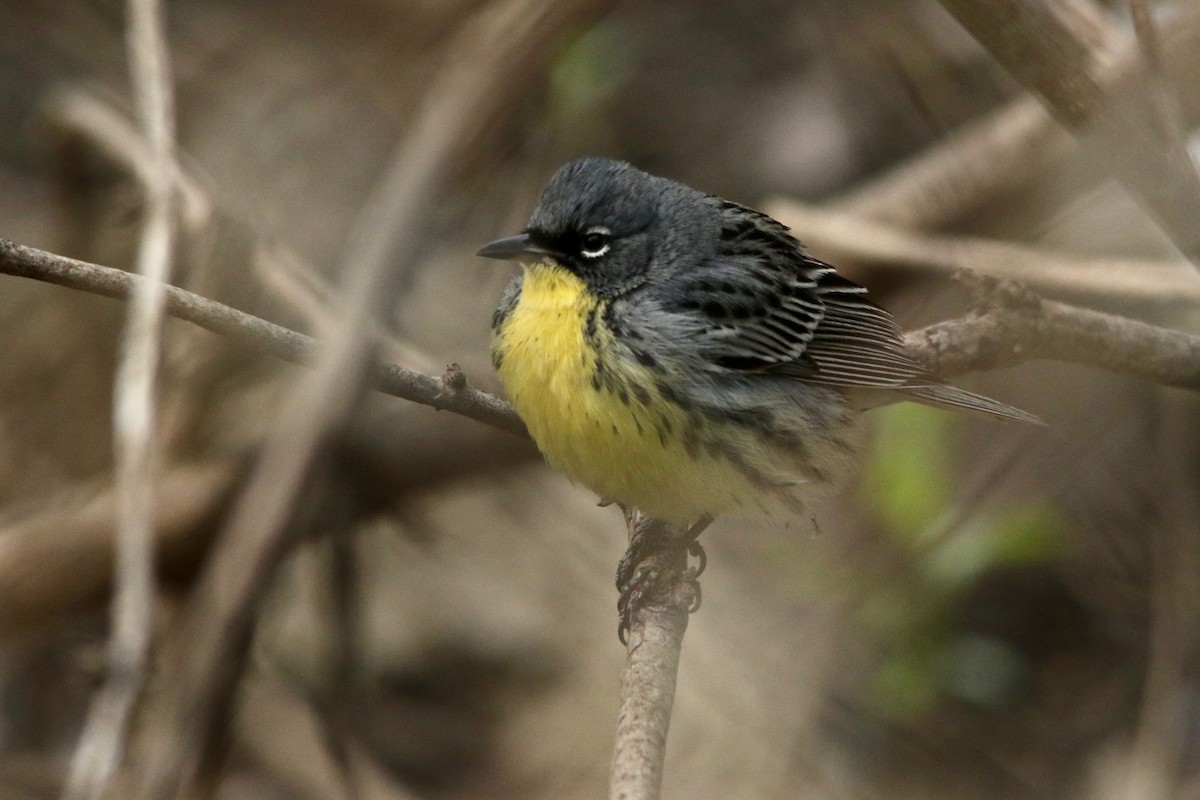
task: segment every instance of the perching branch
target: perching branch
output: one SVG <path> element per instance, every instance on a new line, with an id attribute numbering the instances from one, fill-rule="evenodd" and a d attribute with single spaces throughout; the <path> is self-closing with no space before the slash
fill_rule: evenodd
<path id="1" fill-rule="evenodd" d="M 1167 385 L 1200 390 L 1200 337 L 1111 314 L 1045 300 L 1023 290 L 1019 301 L 1005 300 L 963 318 L 942 322 L 906 334 L 908 351 L 931 371 L 946 378 L 1042 358 L 1089 365 Z M 167 313 L 225 337 L 249 349 L 307 366 L 321 344 L 308 336 L 175 287 L 167 287 Z M 372 369 L 371 388 L 397 397 L 455 413 L 517 435 L 527 435 L 524 425 L 504 400 L 464 384 L 460 372 L 440 377 L 421 374 L 393 364 L 376 364 Z M 139 278 L 123 271 L 72 259 L 0 239 L 0 273 L 40 280 L 108 297 L 126 299 Z M 1017 290 L 1010 287 L 1003 291 L 1008 298 Z M 985 298 L 993 289 L 980 290 Z"/>
<path id="2" fill-rule="evenodd" d="M 912 332 L 906 337 L 909 353 L 934 372 L 945 377 L 1045 358 L 1081 363 L 1151 379 L 1164 384 L 1200 390 L 1200 337 L 1104 313 L 1043 300 L 1013 284 L 981 280 L 977 293 L 989 301 L 970 315 Z M 654 798 L 661 780 L 662 756 L 682 638 L 687 623 L 686 608 L 692 603 L 686 583 L 666 602 L 649 604 L 632 629 L 623 679 L 622 708 L 613 766 L 613 796 Z M 319 343 L 303 335 L 179 289 L 168 288 L 167 312 L 252 348 L 299 364 L 308 364 Z M 454 412 L 518 434 L 525 430 L 503 400 L 464 385 L 461 374 L 451 369 L 442 379 L 415 373 L 393 364 L 372 367 L 373 386 L 397 396 Z M 69 259 L 0 239 L 0 272 L 43 280 L 111 297 L 127 298 L 137 277 L 121 271 Z"/>
<path id="3" fill-rule="evenodd" d="M 661 574 L 658 582 L 664 591 L 639 606 L 631 621 L 626 647 L 627 657 L 621 677 L 620 708 L 610 773 L 610 800 L 655 800 L 660 794 L 666 745 L 683 639 L 691 612 L 696 605 L 698 586 L 694 579 L 688 580 L 686 551 L 673 552 L 668 549 L 657 554 L 663 562 L 653 566 Z M 646 517 L 636 510 L 630 510 L 625 513 L 631 541 L 639 535 L 684 538 L 684 531 L 671 529 L 667 523 Z M 647 532 L 652 527 L 660 530 Z"/>
<path id="4" fill-rule="evenodd" d="M 179 288 L 167 287 L 167 313 L 222 336 L 248 349 L 301 365 L 310 365 L 321 345 L 313 338 Z M 493 395 L 466 385 L 450 385 L 441 378 L 415 372 L 393 364 L 375 364 L 372 369 L 370 386 L 381 392 L 461 415 L 517 435 L 526 435 L 524 425 L 508 404 Z M 0 239 L 0 273 L 30 278 L 118 299 L 128 299 L 139 277 L 124 271 L 73 259 Z"/>
<path id="5" fill-rule="evenodd" d="M 943 322 L 907 334 L 906 349 L 916 359 L 940 376 L 994 369 L 1040 359 L 1071 362 L 1146 378 L 1163 385 L 1200 391 L 1200 336 L 1163 328 L 1127 318 L 1042 299 L 1017 284 L 985 281 L 982 288 L 988 301 L 983 309 L 964 318 Z"/>

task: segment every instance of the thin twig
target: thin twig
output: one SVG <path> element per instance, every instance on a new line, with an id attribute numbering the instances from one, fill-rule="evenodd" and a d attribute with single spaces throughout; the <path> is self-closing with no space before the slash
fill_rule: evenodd
<path id="1" fill-rule="evenodd" d="M 135 105 L 150 148 L 152 162 L 143 176 L 146 212 L 137 258 L 137 270 L 145 279 L 137 283 L 130 300 L 114 386 L 115 475 L 118 518 L 115 583 L 108 648 L 108 678 L 94 701 L 71 765 L 63 797 L 73 800 L 103 797 L 124 754 L 131 715 L 148 676 L 155 598 L 154 571 L 154 501 L 157 484 L 157 460 L 154 448 L 156 384 L 167 291 L 175 235 L 173 94 L 161 7 L 158 0 L 129 0 L 127 40 Z"/>
<path id="2" fill-rule="evenodd" d="M 1163 61 L 1162 48 L 1149 0 L 1129 0 L 1130 16 L 1142 55 L 1152 73 L 1157 79 L 1161 79 Z"/>
<path id="3" fill-rule="evenodd" d="M 1072 361 L 1150 378 L 1165 384 L 1200 390 L 1200 338 L 1104 313 L 1043 301 L 1011 284 L 989 287 L 979 293 L 994 299 L 991 306 L 963 319 L 949 321 L 910 333 L 906 339 L 908 351 L 932 371 L 946 377 L 974 370 L 985 370 L 1042 357 Z M 669 708 L 667 687 L 673 687 L 686 616 L 681 621 L 672 604 L 663 608 L 652 607 L 640 621 L 645 627 L 631 631 L 622 714 L 624 732 L 635 717 L 651 727 L 619 740 L 614 760 L 614 787 L 635 781 L 641 793 L 626 797 L 652 797 L 661 778 L 661 736 L 665 736 Z M 168 292 L 169 312 L 257 349 L 304 363 L 317 346 L 312 339 L 174 288 Z M 127 297 L 139 277 L 65 258 L 0 240 L 0 272 L 45 280 L 114 297 Z M 464 386 L 455 370 L 442 378 L 419 375 L 388 364 L 375 372 L 377 382 L 395 377 L 396 395 L 461 413 L 481 421 L 510 430 L 520 425 L 504 402 Z"/>
<path id="4" fill-rule="evenodd" d="M 143 186 L 162 175 L 158 169 L 147 131 L 139 130 L 124 113 L 93 91 L 71 88 L 56 92 L 44 106 L 43 114 L 48 126 L 62 137 L 81 137 L 89 145 L 124 169 Z M 209 223 L 214 213 L 214 202 L 195 175 L 179 163 L 179 154 L 174 154 L 168 175 L 174 185 L 174 199 L 179 218 L 186 230 L 199 230 Z"/>
<path id="5" fill-rule="evenodd" d="M 204 181 L 178 155 L 173 172 L 180 221 L 186 231 L 195 232 L 215 223 L 231 225 L 252 235 L 255 244 L 250 269 L 245 272 L 257 278 L 271 297 L 305 320 L 309 330 L 329 330 L 337 317 L 334 307 L 335 291 L 318 273 L 281 242 L 262 232 L 251 215 L 241 208 L 235 213 L 223 208 L 220 203 L 204 186 Z M 67 89 L 55 94 L 44 108 L 45 121 L 60 135 L 79 139 L 139 182 L 144 182 L 153 169 L 146 138 L 119 108 L 94 91 Z M 432 356 L 398 337 L 384 325 L 377 325 L 380 347 L 392 359 L 426 370 L 434 369 L 436 364 Z"/>
<path id="6" fill-rule="evenodd" d="M 1148 0 L 1129 0 L 1130 14 L 1146 76 L 1145 80 L 1147 87 L 1146 98 L 1157 122 L 1157 127 L 1164 138 L 1169 157 L 1187 174 L 1196 175 L 1195 164 L 1188 151 L 1186 126 L 1182 120 L 1180 105 L 1167 80 L 1164 70 L 1163 45 Z"/>
<path id="7" fill-rule="evenodd" d="M 1046 322 L 1052 341 L 1039 340 L 1038 320 L 1029 308 L 1016 315 L 1011 309 L 991 310 L 909 332 L 906 336 L 907 349 L 940 377 L 948 378 L 1031 360 L 1048 359 L 1087 364 L 1173 386 L 1200 389 L 1200 336 L 1062 303 L 1038 301 L 1051 316 Z M 170 286 L 167 296 L 168 313 L 228 338 L 245 347 L 302 365 L 308 365 L 321 345 L 312 338 L 194 294 Z M 392 363 L 374 366 L 370 385 L 381 392 L 461 415 L 518 435 L 527 435 L 523 424 L 504 400 L 469 386 L 451 386 L 441 377 L 420 374 Z M 109 297 L 126 299 L 140 278 L 123 271 L 79 261 L 0 239 L 0 273 L 36 279 Z M 997 352 L 1006 352 L 1002 365 L 995 358 Z M 940 345 L 932 349 L 930 338 L 935 336 Z"/>
<path id="8" fill-rule="evenodd" d="M 1142 376 L 1167 384 L 1200 390 L 1200 338 L 1104 313 L 1044 301 L 1012 285 L 987 287 L 979 293 L 993 299 L 991 306 L 963 319 L 949 321 L 910 333 L 906 340 L 909 352 L 935 373 L 948 377 L 964 372 L 990 369 L 1038 358 L 1060 359 Z M 627 797 L 652 797 L 661 778 L 661 750 L 670 708 L 665 687 L 673 687 L 686 616 L 681 621 L 672 606 L 651 608 L 631 633 L 622 706 L 622 733 L 614 758 L 614 786 L 637 784 L 639 793 Z M 170 312 L 263 351 L 303 362 L 317 345 L 310 339 L 183 291 L 171 289 L 168 296 Z M 0 240 L 0 271 L 40 279 L 116 297 L 127 297 L 138 278 L 118 271 L 74 261 Z M 446 400 L 468 396 L 455 370 L 440 378 L 419 375 L 390 365 L 377 371 L 376 376 L 397 375 L 400 396 L 467 414 L 475 419 L 510 429 L 515 418 L 504 403 L 490 395 L 482 405 L 477 399 L 455 404 Z"/>
<path id="9" fill-rule="evenodd" d="M 1193 667 L 1200 652 L 1194 622 L 1200 612 L 1200 554 L 1191 535 L 1200 516 L 1200 501 L 1188 481 L 1174 481 L 1162 486 L 1156 473 L 1143 478 L 1150 485 L 1130 487 L 1160 501 L 1162 506 L 1146 526 L 1147 582 L 1146 661 L 1137 720 L 1130 749 L 1123 796 L 1130 798 L 1171 798 L 1186 795 L 1184 776 L 1191 772 L 1188 766 L 1194 729 L 1188 701 Z M 1174 457 L 1175 462 L 1160 463 L 1161 467 L 1178 469 L 1182 475 L 1192 467 L 1192 454 L 1176 443 L 1194 439 L 1197 426 L 1192 408 L 1180 404 L 1169 407 L 1152 443 L 1157 459 Z"/>
<path id="10" fill-rule="evenodd" d="M 305 366 L 311 365 L 322 345 L 313 338 L 179 288 L 168 286 L 166 297 L 168 314 L 227 338 L 246 348 Z M 455 413 L 521 436 L 527 435 L 523 424 L 508 404 L 493 395 L 470 386 L 447 387 L 440 377 L 421 374 L 394 364 L 377 364 L 372 367 L 369 381 L 372 388 L 391 395 Z M 0 273 L 30 278 L 118 299 L 128 299 L 141 278 L 124 271 L 77 260 L 0 239 Z"/>

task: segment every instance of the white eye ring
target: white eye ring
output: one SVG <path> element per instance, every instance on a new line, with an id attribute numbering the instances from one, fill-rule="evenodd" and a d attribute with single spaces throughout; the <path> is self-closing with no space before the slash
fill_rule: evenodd
<path id="1" fill-rule="evenodd" d="M 599 237 L 603 239 L 603 243 L 593 249 L 588 249 L 581 245 L 580 254 L 586 258 L 591 259 L 599 258 L 607 253 L 611 248 L 611 243 L 609 240 L 611 236 L 611 232 L 608 228 L 601 226 L 597 226 L 588 229 L 582 237 L 584 241 L 592 237 Z"/>

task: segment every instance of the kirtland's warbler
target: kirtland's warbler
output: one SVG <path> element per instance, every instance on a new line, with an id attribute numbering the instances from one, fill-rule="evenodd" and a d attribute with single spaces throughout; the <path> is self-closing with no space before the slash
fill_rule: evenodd
<path id="1" fill-rule="evenodd" d="M 855 460 L 854 422 L 860 409 L 907 400 L 1035 422 L 1036 418 L 994 400 L 951 386 L 922 368 L 904 352 L 901 331 L 890 314 L 867 299 L 866 290 L 807 253 L 785 226 L 764 214 L 613 160 L 591 157 L 566 164 L 551 178 L 524 232 L 484 246 L 479 256 L 520 262 L 523 274 L 511 282 L 493 319 L 493 361 L 516 409 L 549 462 L 602 496 L 679 525 L 739 507 L 799 509 Z"/>

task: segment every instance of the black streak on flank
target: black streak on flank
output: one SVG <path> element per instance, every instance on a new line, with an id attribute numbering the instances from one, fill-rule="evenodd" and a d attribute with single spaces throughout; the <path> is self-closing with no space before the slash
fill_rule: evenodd
<path id="1" fill-rule="evenodd" d="M 597 305 L 592 307 L 589 311 L 586 318 L 584 332 L 586 340 L 594 341 L 596 337 L 598 324 L 597 319 L 601 307 Z"/>

